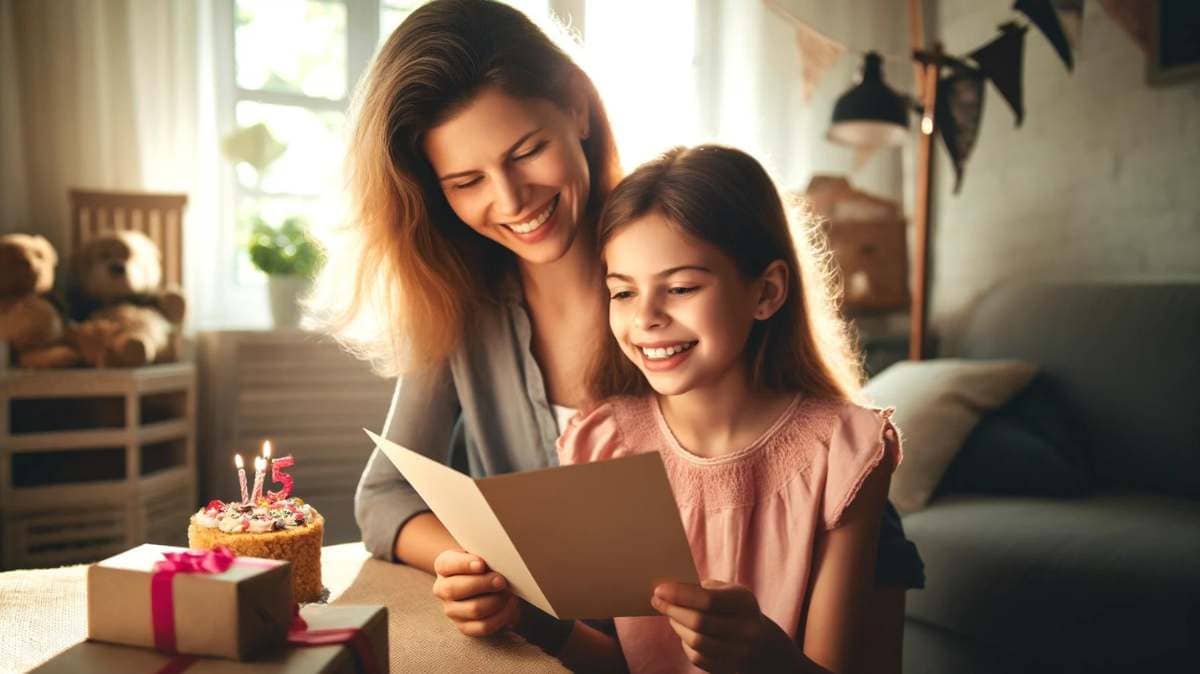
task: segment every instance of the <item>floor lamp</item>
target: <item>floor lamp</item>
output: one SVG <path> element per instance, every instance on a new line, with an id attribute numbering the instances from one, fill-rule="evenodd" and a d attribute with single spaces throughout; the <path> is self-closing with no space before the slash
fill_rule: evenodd
<path id="1" fill-rule="evenodd" d="M 911 104 L 921 112 L 916 161 L 917 170 L 914 209 L 914 243 L 909 340 L 909 359 L 920 360 L 925 356 L 928 296 L 928 245 L 931 198 L 932 156 L 938 76 L 944 60 L 940 43 L 924 50 L 924 35 L 920 0 L 909 0 L 908 8 L 913 55 L 915 94 L 911 100 L 891 89 L 883 80 L 881 56 L 873 51 L 865 55 L 861 81 L 837 99 L 828 136 L 830 140 L 850 146 L 869 148 L 902 145 L 908 135 L 908 110 Z"/>

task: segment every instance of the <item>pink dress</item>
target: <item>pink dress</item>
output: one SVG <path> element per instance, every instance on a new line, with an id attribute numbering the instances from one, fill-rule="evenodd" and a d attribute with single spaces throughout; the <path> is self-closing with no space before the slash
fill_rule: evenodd
<path id="1" fill-rule="evenodd" d="M 798 396 L 780 418 L 750 446 L 719 458 L 703 458 L 686 451 L 673 436 L 654 397 L 614 399 L 571 420 L 557 444 L 561 464 L 592 462 L 652 451 L 661 453 L 701 579 L 712 578 L 751 587 L 764 614 L 796 639 L 807 593 L 817 531 L 835 528 L 868 474 L 886 458 L 889 471 L 901 462 L 901 448 L 888 411 L 869 409 L 845 402 L 812 400 Z M 684 656 L 679 639 L 663 616 L 616 618 L 617 633 L 631 673 L 698 672 Z"/>

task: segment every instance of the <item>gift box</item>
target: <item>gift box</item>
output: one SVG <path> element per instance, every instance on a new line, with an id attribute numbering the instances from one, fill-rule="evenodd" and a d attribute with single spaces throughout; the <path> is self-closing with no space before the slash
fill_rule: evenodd
<path id="1" fill-rule="evenodd" d="M 226 550 L 198 551 L 145 544 L 90 566 L 87 573 L 88 639 L 157 649 L 165 654 L 209 655 L 241 660 L 282 646 L 293 615 L 289 562 L 235 556 Z"/>
<path id="2" fill-rule="evenodd" d="M 334 674 L 386 674 L 389 662 L 387 609 L 382 606 L 324 605 L 308 605 L 299 612 L 305 622 L 291 631 L 284 646 L 250 661 L 237 662 L 221 659 L 178 655 L 170 656 L 153 650 L 86 641 L 79 643 L 56 656 L 33 671 L 42 674 L 79 674 L 119 672 L 128 674 L 168 672 L 187 674 L 300 674 L 311 673 Z"/>

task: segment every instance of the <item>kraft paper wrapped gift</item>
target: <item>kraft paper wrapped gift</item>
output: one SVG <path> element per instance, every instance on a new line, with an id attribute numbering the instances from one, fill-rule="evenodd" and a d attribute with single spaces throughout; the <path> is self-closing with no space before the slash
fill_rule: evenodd
<path id="1" fill-rule="evenodd" d="M 383 674 L 387 672 L 389 659 L 387 609 L 382 606 L 338 605 L 334 606 L 308 605 L 301 610 L 301 616 L 307 623 L 307 632 L 293 633 L 288 641 L 314 642 L 336 641 L 325 645 L 291 644 L 250 661 L 236 662 L 223 659 L 165 655 L 153 650 L 85 641 L 66 650 L 32 671 L 39 674 L 145 673 L 150 674 L 166 670 L 186 674 L 316 674 Z M 349 632 L 361 643 L 353 644 Z"/>
<path id="2" fill-rule="evenodd" d="M 152 648 L 168 653 L 216 656 L 241 660 L 282 646 L 293 614 L 289 562 L 242 557 L 230 559 L 232 555 L 145 544 L 90 566 L 87 574 L 88 640 Z M 166 560 L 167 552 L 175 561 Z"/>

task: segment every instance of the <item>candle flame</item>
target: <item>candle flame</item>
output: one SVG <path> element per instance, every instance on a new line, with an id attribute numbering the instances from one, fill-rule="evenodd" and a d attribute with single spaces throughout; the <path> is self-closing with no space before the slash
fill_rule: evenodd
<path id="1" fill-rule="evenodd" d="M 270 459 L 272 451 L 272 447 L 270 441 L 266 439 L 262 446 L 263 458 Z"/>
<path id="2" fill-rule="evenodd" d="M 267 463 L 265 459 L 261 457 L 255 457 L 255 467 L 256 471 L 261 471 L 265 469 Z"/>
<path id="3" fill-rule="evenodd" d="M 240 454 L 235 454 L 235 464 L 236 468 L 240 469 L 244 469 L 244 463 L 242 458 Z"/>

